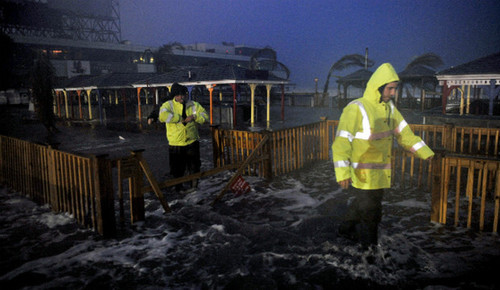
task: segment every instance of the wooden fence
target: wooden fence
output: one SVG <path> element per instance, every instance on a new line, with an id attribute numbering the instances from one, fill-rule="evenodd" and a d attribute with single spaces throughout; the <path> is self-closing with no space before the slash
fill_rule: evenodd
<path id="1" fill-rule="evenodd" d="M 465 194 L 469 203 L 467 213 L 467 226 L 471 228 L 473 219 L 478 219 L 479 229 L 483 230 L 488 213 L 492 218 L 492 230 L 496 233 L 499 213 L 498 202 L 500 188 L 498 184 L 499 140 L 500 128 L 455 127 L 451 125 L 425 125 L 409 124 L 414 133 L 422 138 L 429 146 L 442 155 L 440 158 L 434 158 L 432 162 L 418 159 L 411 153 L 395 146 L 392 162 L 393 186 L 396 182 L 403 188 L 425 188 L 433 193 L 431 221 L 446 223 L 449 202 L 460 203 L 465 199 L 460 195 Z M 263 155 L 260 161 L 249 167 L 245 173 L 249 175 L 258 175 L 262 177 L 276 176 L 296 170 L 316 161 L 330 159 L 331 144 L 334 140 L 338 121 L 330 120 L 297 127 L 269 132 L 254 132 L 218 129 L 213 130 L 214 164 L 220 166 L 243 161 L 251 154 L 264 135 L 269 135 L 269 156 Z M 475 185 L 476 198 L 480 198 L 479 214 L 474 210 L 476 201 L 470 191 L 460 191 L 455 188 L 463 188 L 462 181 L 467 179 L 467 186 Z M 458 184 L 453 188 L 444 185 L 453 180 L 458 173 Z M 454 206 L 455 223 L 458 219 L 458 209 Z M 464 174 L 463 167 L 472 168 L 467 170 L 467 177 L 459 177 Z M 451 190 L 453 194 L 453 199 L 448 200 Z M 476 160 L 481 155 L 481 162 Z M 461 157 L 455 156 L 462 153 Z"/>
<path id="2" fill-rule="evenodd" d="M 131 222 L 144 219 L 143 192 L 154 190 L 167 213 L 169 209 L 160 189 L 182 182 L 237 168 L 243 164 L 238 173 L 270 178 L 302 168 L 317 161 L 331 159 L 330 150 L 339 121 L 324 121 L 282 130 L 258 132 L 229 130 L 213 128 L 212 132 L 214 156 L 214 169 L 178 179 L 158 183 L 154 180 L 139 152 L 134 152 L 132 156 L 110 160 L 102 156 L 82 156 L 60 151 L 45 145 L 36 144 L 0 135 L 0 181 L 14 189 L 24 193 L 40 204 L 50 204 L 54 211 L 71 213 L 81 225 L 96 229 L 101 235 L 112 236 L 116 230 L 112 168 L 116 166 L 118 170 L 120 216 L 123 220 L 123 197 L 121 185 L 122 179 L 129 179 L 131 206 Z M 410 125 L 414 132 L 423 138 L 427 144 L 437 152 L 443 152 L 431 162 L 419 160 L 411 153 L 395 148 L 393 156 L 393 181 L 404 187 L 424 187 L 432 192 L 432 209 L 431 220 L 446 224 L 449 213 L 454 215 L 454 223 L 459 225 L 461 220 L 467 220 L 466 227 L 477 225 L 480 230 L 487 228 L 497 232 L 500 193 L 498 148 L 500 129 L 456 127 L 445 125 Z M 143 173 L 147 176 L 151 186 L 142 186 Z M 463 213 L 467 215 L 466 219 L 462 218 Z"/>
<path id="3" fill-rule="evenodd" d="M 452 222 L 454 226 L 465 226 L 468 228 L 475 228 L 481 231 L 487 229 L 497 233 L 500 204 L 500 160 L 494 160 L 487 158 L 472 158 L 467 156 L 451 154 L 442 158 L 439 180 L 435 184 L 438 189 L 439 194 L 433 194 L 433 212 L 431 218 L 432 220 L 446 225 L 448 221 L 448 216 L 452 217 Z"/>
<path id="4" fill-rule="evenodd" d="M 214 161 L 215 166 L 222 166 L 235 163 L 242 162 L 247 159 L 256 147 L 262 140 L 264 135 L 269 135 L 269 140 L 268 149 L 263 151 L 268 153 L 248 167 L 244 174 L 249 175 L 256 175 L 268 178 L 291 172 L 319 160 L 328 160 L 330 147 L 328 130 L 333 130 L 331 125 L 326 122 L 318 122 L 312 124 L 279 130 L 256 132 L 247 131 L 229 130 L 214 128 L 212 132 L 213 139 Z"/>
<path id="5" fill-rule="evenodd" d="M 10 137 L 0 136 L 0 181 L 17 191 L 27 194 L 31 199 L 40 204 L 49 204 L 54 212 L 68 212 L 82 225 L 95 229 L 104 236 L 113 236 L 115 232 L 114 195 L 112 183 L 111 164 L 104 156 L 95 156 L 85 157 L 57 150 L 48 146 L 36 144 Z"/>

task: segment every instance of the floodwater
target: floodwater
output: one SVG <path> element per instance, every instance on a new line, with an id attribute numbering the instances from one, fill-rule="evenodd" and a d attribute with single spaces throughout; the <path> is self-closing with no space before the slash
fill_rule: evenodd
<path id="1" fill-rule="evenodd" d="M 337 236 L 336 229 L 351 197 L 336 185 L 332 162 L 324 161 L 267 182 L 256 177 L 244 176 L 253 189 L 247 194 L 236 197 L 229 192 L 214 206 L 209 205 L 231 177 L 233 172 L 226 172 L 200 180 L 199 190 L 185 195 L 166 189 L 164 194 L 173 212 L 166 215 L 154 194 L 145 195 L 146 221 L 131 226 L 127 221 L 116 239 L 103 239 L 93 231 L 80 228 L 68 214 L 53 214 L 47 206 L 38 206 L 20 194 L 4 188 L 0 189 L 0 242 L 1 246 L 0 287 L 4 289 L 47 289 L 60 288 L 89 289 L 99 287 L 114 289 L 422 289 L 497 289 L 500 282 L 491 270 L 500 267 L 500 241 L 496 234 L 430 223 L 430 193 L 422 190 L 396 187 L 386 191 L 383 201 L 383 217 L 380 225 L 379 244 L 368 249 Z M 135 126 L 59 126 L 60 130 L 50 141 L 60 143 L 58 148 L 78 152 L 119 156 L 135 149 L 145 149 L 144 156 L 158 179 L 163 180 L 168 172 L 168 155 L 164 130 L 148 127 L 141 131 Z M 331 119 L 338 119 L 338 113 L 330 109 L 288 108 L 290 119 L 274 124 L 275 128 L 289 124 L 314 121 L 326 115 Z M 39 124 L 16 123 L 13 118 L 2 117 L 10 121 L 2 132 L 44 143 L 45 133 Z M 212 168 L 211 146 L 207 126 L 202 129 L 202 170 Z"/>

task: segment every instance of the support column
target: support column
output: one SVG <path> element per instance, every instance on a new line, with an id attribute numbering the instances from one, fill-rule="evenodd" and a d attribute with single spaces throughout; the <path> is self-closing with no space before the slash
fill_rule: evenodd
<path id="1" fill-rule="evenodd" d="M 99 89 L 96 90 L 98 101 L 99 114 L 100 124 L 103 124 L 103 111 L 102 100 Z"/>
<path id="2" fill-rule="evenodd" d="M 255 90 L 257 86 L 257 84 L 249 84 L 251 91 L 251 127 L 255 126 L 254 125 L 255 119 Z"/>
<path id="3" fill-rule="evenodd" d="M 272 85 L 270 84 L 266 84 L 267 97 L 266 108 L 266 119 L 268 129 L 270 125 L 270 109 L 271 101 L 270 96 Z"/>
<path id="4" fill-rule="evenodd" d="M 421 91 L 421 111 L 422 113 L 425 109 L 425 102 L 426 92 L 423 88 Z"/>
<path id="5" fill-rule="evenodd" d="M 71 95 L 69 95 L 69 98 L 71 110 L 71 118 L 74 119 L 74 107 L 73 105 L 74 101 L 72 99 Z"/>
<path id="6" fill-rule="evenodd" d="M 500 90 L 500 86 L 496 86 L 496 81 L 495 79 L 491 79 L 490 81 L 489 94 L 489 116 L 492 116 L 493 114 L 493 110 L 494 104 L 493 102 L 495 97 L 499 94 Z"/>
<path id="7" fill-rule="evenodd" d="M 284 88 L 284 84 L 282 84 L 281 87 L 281 120 L 284 121 L 284 103 L 285 97 Z"/>
<path id="8" fill-rule="evenodd" d="M 68 119 L 69 119 L 69 115 L 68 100 L 68 93 L 65 89 L 63 92 L 64 96 L 65 107 L 66 117 Z"/>
<path id="9" fill-rule="evenodd" d="M 456 86 L 448 86 L 447 81 L 444 81 L 443 86 L 442 93 L 443 91 L 442 100 L 442 114 L 445 115 L 446 113 L 446 109 L 447 99 L 450 94 L 454 88 L 458 87 Z"/>
<path id="10" fill-rule="evenodd" d="M 79 105 L 79 118 L 82 119 L 83 119 L 82 103 L 81 102 L 81 90 L 77 90 L 78 99 Z"/>
<path id="11" fill-rule="evenodd" d="M 458 105 L 460 106 L 459 113 L 461 115 L 463 115 L 463 111 L 465 95 L 465 85 L 462 85 L 461 90 L 460 104 Z"/>
<path id="12" fill-rule="evenodd" d="M 206 89 L 207 88 L 209 92 L 210 108 L 210 125 L 213 125 L 213 95 L 214 85 L 206 85 Z"/>
<path id="13" fill-rule="evenodd" d="M 141 104 L 140 97 L 140 92 L 142 88 L 140 87 L 138 87 L 137 90 L 137 94 L 138 108 L 137 106 L 138 110 L 138 114 L 139 122 L 143 121 L 142 120 Z"/>
<path id="14" fill-rule="evenodd" d="M 466 114 L 468 115 L 470 112 L 470 103 L 471 95 L 470 93 L 471 85 L 468 85 L 467 98 L 466 103 L 465 107 L 466 105 Z"/>
<path id="15" fill-rule="evenodd" d="M 187 86 L 189 97 L 188 99 L 191 101 L 192 99 L 192 91 L 194 87 L 195 86 Z"/>
<path id="16" fill-rule="evenodd" d="M 237 121 L 237 100 L 236 96 L 237 88 L 237 84 L 235 83 L 236 84 L 231 84 L 231 87 L 233 91 L 233 129 L 236 125 Z"/>
<path id="17" fill-rule="evenodd" d="M 86 91 L 88 103 L 89 119 L 90 120 L 94 119 L 93 118 L 92 109 L 91 92 L 91 89 L 87 89 Z"/>
<path id="18" fill-rule="evenodd" d="M 222 124 L 222 113 L 223 105 L 222 107 L 223 96 L 221 88 L 219 88 L 219 124 Z"/>
<path id="19" fill-rule="evenodd" d="M 59 91 L 56 97 L 57 97 L 56 101 L 57 99 L 57 112 L 60 119 L 62 117 L 61 110 L 61 93 L 64 94 L 64 92 L 63 91 Z"/>

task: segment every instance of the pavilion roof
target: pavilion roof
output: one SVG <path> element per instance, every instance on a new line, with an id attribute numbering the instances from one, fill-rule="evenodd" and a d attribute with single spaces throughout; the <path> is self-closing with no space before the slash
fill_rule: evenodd
<path id="1" fill-rule="evenodd" d="M 147 86 L 152 87 L 169 86 L 176 82 L 186 85 L 201 85 L 224 84 L 244 83 L 277 84 L 284 84 L 288 83 L 288 80 L 278 77 L 267 71 L 257 70 L 253 70 L 233 65 L 223 65 L 221 66 L 210 66 L 186 69 L 180 69 L 157 75 L 151 78 L 138 81 L 133 84 L 134 87 L 143 87 Z"/>
<path id="2" fill-rule="evenodd" d="M 337 83 L 347 86 L 352 85 L 356 87 L 364 87 L 370 78 L 373 73 L 372 71 L 365 69 L 359 69 L 359 70 L 340 78 L 337 81 Z"/>
<path id="3" fill-rule="evenodd" d="M 410 79 L 431 78 L 435 78 L 436 72 L 436 71 L 424 66 L 415 66 L 408 68 L 398 73 L 398 75 L 402 80 L 406 79 Z"/>
<path id="4" fill-rule="evenodd" d="M 64 81 L 62 83 L 55 85 L 55 90 L 63 90 L 61 89 L 69 90 L 102 89 L 132 88 L 132 84 L 140 80 L 150 78 L 156 74 L 150 73 L 109 73 L 96 76 L 86 75 L 77 76 Z"/>
<path id="5" fill-rule="evenodd" d="M 489 85 L 491 79 L 495 80 L 495 85 L 500 85 L 500 52 L 480 58 L 474 60 L 457 66 L 446 69 L 437 73 L 437 78 L 442 86 L 446 80 L 448 85 Z"/>

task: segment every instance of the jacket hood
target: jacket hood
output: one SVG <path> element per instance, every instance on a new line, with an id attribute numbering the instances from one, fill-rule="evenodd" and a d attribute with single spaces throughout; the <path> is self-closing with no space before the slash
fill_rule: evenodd
<path id="1" fill-rule="evenodd" d="M 365 91 L 362 97 L 369 100 L 369 101 L 378 103 L 380 99 L 381 95 L 378 89 L 384 85 L 392 82 L 399 81 L 399 78 L 393 66 L 389 63 L 385 63 L 380 65 L 377 69 L 372 75 L 369 80 Z"/>

